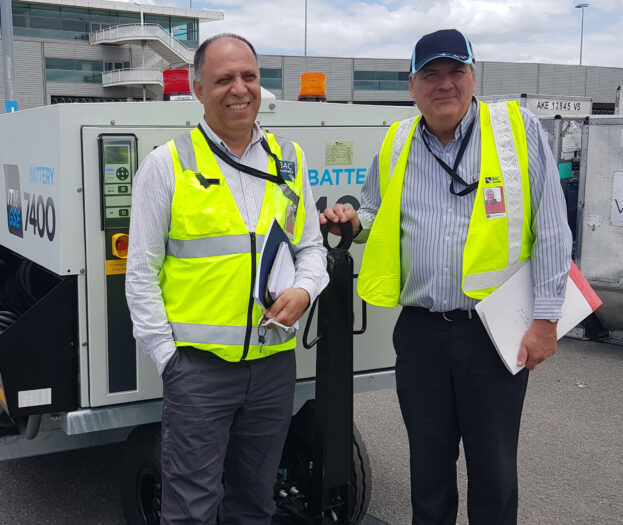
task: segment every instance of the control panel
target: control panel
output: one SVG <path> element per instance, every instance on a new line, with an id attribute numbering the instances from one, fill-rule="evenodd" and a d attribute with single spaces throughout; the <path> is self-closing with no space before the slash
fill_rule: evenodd
<path id="1" fill-rule="evenodd" d="M 135 134 L 125 135 L 100 135 L 99 140 L 100 164 L 100 177 L 102 188 L 102 229 L 109 229 L 129 226 L 131 203 L 132 181 L 137 169 L 137 140 Z"/>

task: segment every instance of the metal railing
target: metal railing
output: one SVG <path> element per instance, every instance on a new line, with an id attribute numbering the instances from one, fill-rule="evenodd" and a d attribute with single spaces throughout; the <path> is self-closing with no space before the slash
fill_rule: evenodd
<path id="1" fill-rule="evenodd" d="M 163 86 L 163 76 L 162 71 L 158 70 L 119 69 L 105 72 L 102 73 L 102 86 L 107 87 L 117 85 L 156 85 Z"/>
<path id="2" fill-rule="evenodd" d="M 156 40 L 162 43 L 178 56 L 190 64 L 193 60 L 195 50 L 188 47 L 181 43 L 168 33 L 159 24 L 124 24 L 100 30 L 90 34 L 89 38 L 90 44 L 95 44 L 114 41 L 133 40 Z"/>
<path id="3" fill-rule="evenodd" d="M 140 70 L 161 69 L 166 69 L 166 67 L 160 67 L 162 63 L 169 64 L 161 55 L 155 54 L 136 67 L 135 69 Z"/>

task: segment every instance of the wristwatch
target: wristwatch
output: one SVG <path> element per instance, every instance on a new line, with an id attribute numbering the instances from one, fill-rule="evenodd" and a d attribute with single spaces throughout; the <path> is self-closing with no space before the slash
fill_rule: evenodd
<path id="1" fill-rule="evenodd" d="M 558 322 L 560 320 L 558 319 L 548 319 L 549 322 L 554 324 Z"/>

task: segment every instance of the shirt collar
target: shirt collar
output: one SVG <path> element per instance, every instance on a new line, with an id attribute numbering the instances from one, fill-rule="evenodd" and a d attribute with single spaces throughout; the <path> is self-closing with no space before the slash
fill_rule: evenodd
<path id="1" fill-rule="evenodd" d="M 226 144 L 214 131 L 207 123 L 203 115 L 199 123 L 209 138 L 222 149 L 230 155 L 238 158 L 230 149 Z M 260 127 L 256 122 L 253 127 L 251 140 L 247 148 L 248 149 L 261 141 L 264 135 Z"/>
<path id="2" fill-rule="evenodd" d="M 469 107 L 467 112 L 457 127 L 455 131 L 455 140 L 460 140 L 466 133 L 469 127 L 476 117 L 479 111 L 479 106 L 477 98 L 472 96 L 472 100 Z M 436 139 L 432 133 L 427 129 L 425 121 L 422 129 L 422 133 L 426 132 L 428 136 Z"/>

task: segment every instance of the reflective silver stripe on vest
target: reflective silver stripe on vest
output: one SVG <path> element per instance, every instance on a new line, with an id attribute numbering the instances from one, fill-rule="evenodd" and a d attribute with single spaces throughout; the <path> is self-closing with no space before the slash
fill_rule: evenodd
<path id="1" fill-rule="evenodd" d="M 249 254 L 251 245 L 250 237 L 247 233 L 237 235 L 227 235 L 187 240 L 174 239 L 169 238 L 167 242 L 166 251 L 167 255 L 182 259 L 209 257 L 238 254 L 244 253 Z M 258 234 L 256 237 L 256 248 L 257 254 L 261 252 L 263 245 L 265 236 Z"/>
<path id="2" fill-rule="evenodd" d="M 405 144 L 410 131 L 417 117 L 413 117 L 408 119 L 407 119 L 400 122 L 396 131 L 392 148 L 390 164 L 389 178 L 388 183 L 392 176 Z"/>
<path id="3" fill-rule="evenodd" d="M 282 160 L 296 163 L 295 166 L 298 170 L 298 164 L 297 159 L 296 150 L 292 142 L 277 136 L 273 136 L 279 145 L 281 149 L 281 156 Z"/>
<path id="4" fill-rule="evenodd" d="M 521 173 L 506 102 L 488 104 L 496 149 L 502 173 L 506 198 L 508 222 L 508 265 L 505 269 L 466 276 L 464 282 L 464 291 L 472 291 L 496 287 L 502 284 L 517 270 L 522 248 L 522 237 L 524 213 L 523 208 L 523 191 Z"/>
<path id="5" fill-rule="evenodd" d="M 173 336 L 176 341 L 193 344 L 238 345 L 243 345 L 247 330 L 245 326 L 231 326 L 209 325 L 182 323 L 170 323 L 172 328 Z M 266 330 L 264 346 L 278 345 L 286 342 L 292 339 L 296 335 L 295 331 L 286 331 L 278 327 L 273 327 L 275 328 Z M 257 325 L 251 331 L 250 345 L 259 345 Z"/>
<path id="6" fill-rule="evenodd" d="M 194 148 L 192 142 L 192 137 L 190 131 L 188 131 L 174 138 L 174 142 L 177 150 L 179 160 L 183 171 L 187 170 L 198 171 Z"/>

